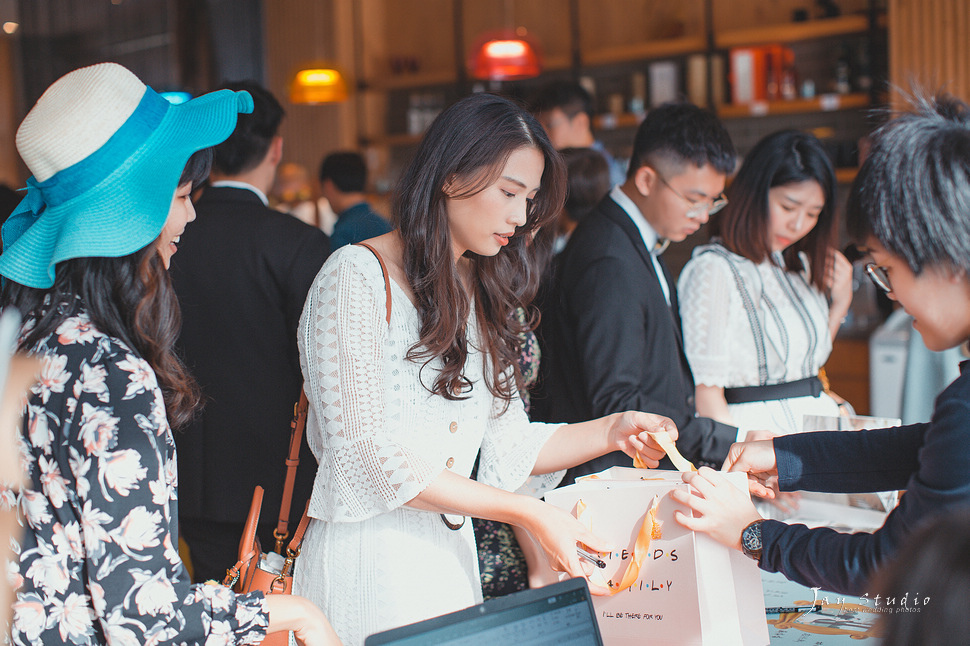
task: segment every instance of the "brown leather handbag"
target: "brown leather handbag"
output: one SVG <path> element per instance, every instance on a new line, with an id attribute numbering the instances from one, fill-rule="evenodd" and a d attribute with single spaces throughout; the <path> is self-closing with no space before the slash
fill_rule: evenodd
<path id="1" fill-rule="evenodd" d="M 287 470 L 280 510 L 279 522 L 274 534 L 276 543 L 274 551 L 264 553 L 256 533 L 264 491 L 261 486 L 256 486 L 239 547 L 239 560 L 229 569 L 223 583 L 238 593 L 260 590 L 266 594 L 291 594 L 293 571 L 309 521 L 306 508 L 298 526 L 284 552 L 284 545 L 288 536 L 288 521 L 299 458 L 300 448 L 305 427 L 308 403 L 305 393 L 301 392 L 300 400 L 295 406 L 294 417 L 291 423 L 291 440 L 286 465 Z M 288 632 L 278 632 L 269 635 L 262 643 L 266 646 L 287 646 Z"/>

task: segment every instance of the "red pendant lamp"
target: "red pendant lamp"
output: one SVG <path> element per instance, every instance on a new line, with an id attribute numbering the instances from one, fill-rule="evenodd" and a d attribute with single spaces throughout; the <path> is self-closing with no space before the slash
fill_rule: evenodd
<path id="1" fill-rule="evenodd" d="M 531 78 L 539 75 L 541 71 L 541 61 L 537 47 L 524 28 L 520 27 L 516 31 L 506 30 L 485 34 L 479 40 L 469 64 L 470 71 L 473 78 L 481 80 L 498 81 L 505 81 Z"/>

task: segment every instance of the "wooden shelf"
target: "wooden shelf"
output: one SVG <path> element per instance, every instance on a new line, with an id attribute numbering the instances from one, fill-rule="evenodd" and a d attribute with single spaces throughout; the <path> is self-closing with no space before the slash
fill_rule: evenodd
<path id="1" fill-rule="evenodd" d="M 839 184 L 850 184 L 854 181 L 859 169 L 856 167 L 844 167 L 842 168 L 836 168 L 835 171 L 836 179 Z"/>
<path id="2" fill-rule="evenodd" d="M 865 33 L 869 28 L 868 16 L 863 15 L 848 15 L 839 17 L 801 22 L 796 22 L 726 31 L 715 35 L 715 47 L 722 48 L 778 43 L 787 43 L 829 37 Z"/>
<path id="3" fill-rule="evenodd" d="M 372 79 L 365 81 L 366 89 L 382 90 L 405 89 L 451 84 L 457 81 L 456 74 L 452 72 L 425 72 L 423 73 L 410 73 Z"/>
<path id="4" fill-rule="evenodd" d="M 842 94 L 826 94 L 817 96 L 811 99 L 800 99 L 772 101 L 760 101 L 747 104 L 727 104 L 718 107 L 717 112 L 718 116 L 723 119 L 730 119 L 819 112 L 825 112 L 863 108 L 871 104 L 869 95 L 864 93 Z"/>
<path id="5" fill-rule="evenodd" d="M 610 113 L 600 114 L 594 116 L 593 124 L 595 129 L 600 130 L 610 130 L 622 128 L 637 128 L 647 114 L 643 113 L 639 114 L 629 113 L 624 113 L 617 115 Z"/>
<path id="6" fill-rule="evenodd" d="M 543 72 L 554 71 L 559 71 L 570 70 L 572 63 L 570 55 L 561 55 L 559 56 L 546 56 L 542 62 Z"/>
<path id="7" fill-rule="evenodd" d="M 649 41 L 631 45 L 627 45 L 598 49 L 584 53 L 582 57 L 584 66 L 600 65 L 631 62 L 648 59 L 653 59 L 677 56 L 693 53 L 704 52 L 706 48 L 706 43 L 703 36 L 691 36 L 678 38 Z"/>

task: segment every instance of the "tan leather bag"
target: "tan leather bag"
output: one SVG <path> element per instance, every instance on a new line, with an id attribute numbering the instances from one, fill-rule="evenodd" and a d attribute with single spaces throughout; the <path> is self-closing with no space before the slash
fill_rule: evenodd
<path id="1" fill-rule="evenodd" d="M 305 393 L 301 393 L 300 400 L 296 406 L 291 424 L 291 436 L 289 452 L 286 462 L 287 471 L 277 528 L 274 532 L 276 543 L 274 551 L 264 552 L 256 534 L 264 491 L 261 486 L 256 486 L 239 547 L 239 561 L 229 569 L 223 583 L 238 593 L 261 591 L 267 594 L 291 594 L 293 571 L 309 521 L 306 508 L 298 526 L 284 552 L 284 544 L 288 535 L 288 520 L 299 457 L 300 447 L 305 426 L 308 403 Z M 262 643 L 266 646 L 286 646 L 288 642 L 288 632 L 278 632 L 269 635 Z"/>

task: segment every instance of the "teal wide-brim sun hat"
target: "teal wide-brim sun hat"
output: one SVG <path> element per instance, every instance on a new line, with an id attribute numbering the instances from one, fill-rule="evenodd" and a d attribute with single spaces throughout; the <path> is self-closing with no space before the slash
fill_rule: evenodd
<path id="1" fill-rule="evenodd" d="M 29 287 L 44 289 L 52 287 L 58 262 L 83 257 L 119 257 L 133 253 L 155 241 L 165 224 L 181 174 L 191 154 L 224 141 L 234 130 L 238 114 L 252 112 L 253 102 L 249 93 L 220 90 L 177 105 L 168 102 L 121 65 L 106 62 L 72 71 L 50 86 L 26 116 L 16 134 L 17 149 L 33 175 L 27 182 L 27 194 L 2 227 L 3 252 L 0 256 L 0 276 Z"/>

